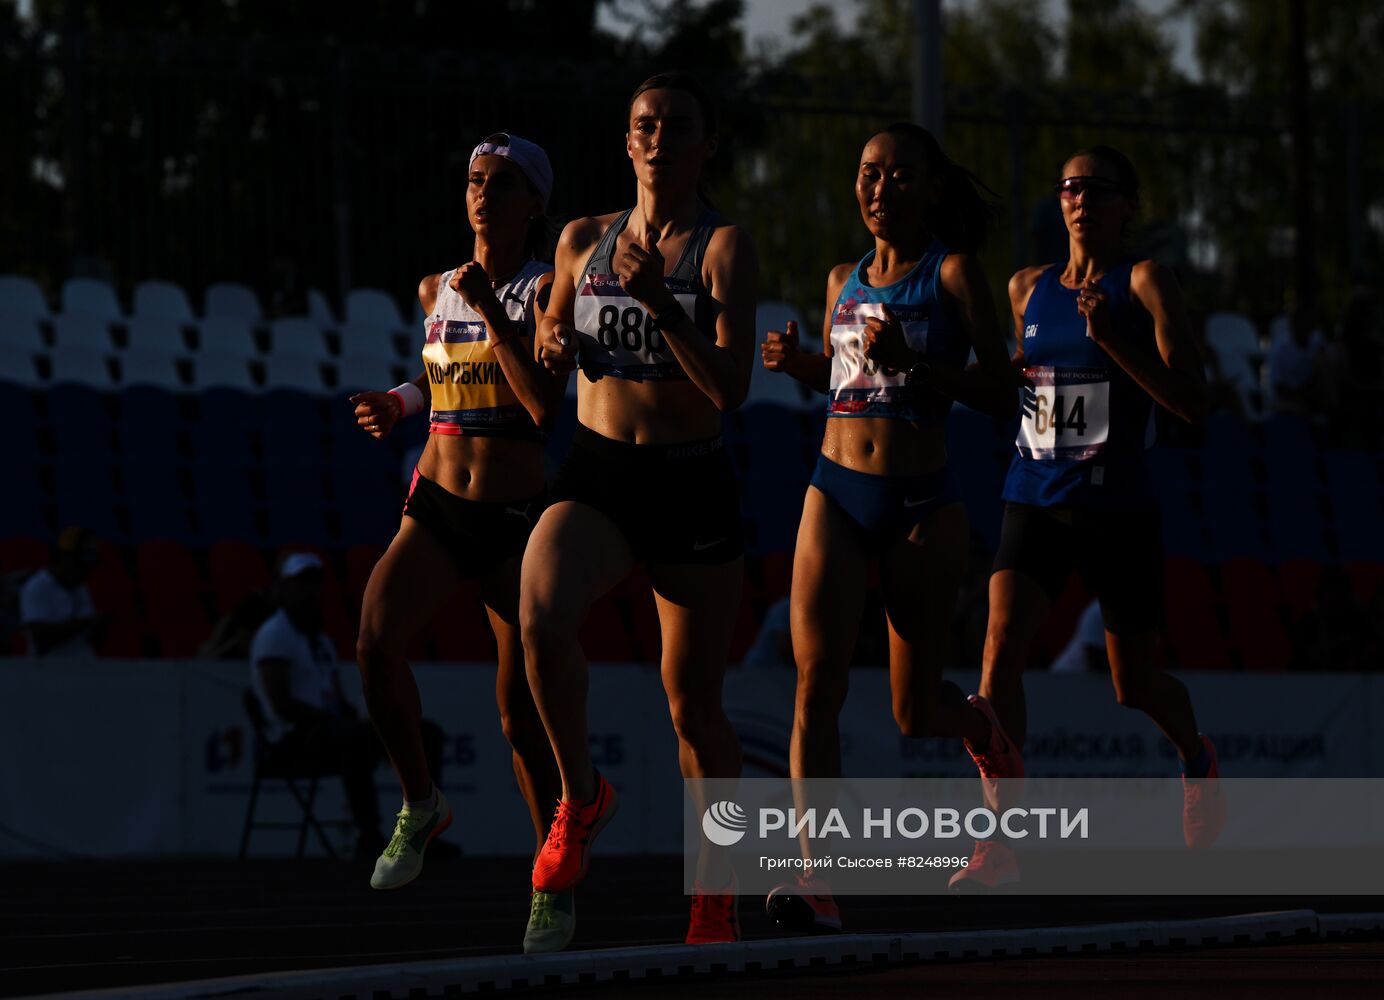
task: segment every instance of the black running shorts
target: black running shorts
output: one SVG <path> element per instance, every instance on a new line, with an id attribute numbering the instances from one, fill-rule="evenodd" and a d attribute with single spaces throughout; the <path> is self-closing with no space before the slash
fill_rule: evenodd
<path id="1" fill-rule="evenodd" d="M 402 512 L 422 524 L 452 555 L 463 578 L 486 578 L 508 559 L 522 556 L 529 536 L 546 506 L 546 496 L 542 493 L 525 501 L 503 502 L 478 502 L 459 497 L 415 471 L 412 484 Z"/>
<path id="2" fill-rule="evenodd" d="M 1099 599 L 1105 628 L 1113 634 L 1134 635 L 1164 625 L 1164 561 L 1160 514 L 1156 508 L 1113 510 L 1084 510 L 1044 507 L 1010 502 L 1005 505 L 1001 537 L 993 571 L 1012 570 L 1034 579 L 1055 602 L 1073 569 L 1078 571 L 1085 586 Z"/>
<path id="3" fill-rule="evenodd" d="M 590 506 L 609 518 L 625 536 L 637 560 L 660 564 L 722 564 L 744 553 L 738 486 L 721 438 L 670 445 L 638 445 L 607 438 L 579 424 L 570 448 L 552 486 L 551 502 L 572 501 Z"/>

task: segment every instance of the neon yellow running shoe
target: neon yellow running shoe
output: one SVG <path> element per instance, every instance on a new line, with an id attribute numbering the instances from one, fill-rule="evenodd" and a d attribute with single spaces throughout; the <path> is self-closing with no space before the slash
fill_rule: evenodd
<path id="1" fill-rule="evenodd" d="M 414 880 L 422 871 L 424 852 L 429 843 L 451 825 L 452 812 L 439 788 L 437 795 L 437 804 L 431 811 L 414 813 L 406 807 L 399 812 L 393 836 L 377 860 L 370 884 L 374 889 L 397 889 Z"/>
<path id="2" fill-rule="evenodd" d="M 561 951 L 571 942 L 575 929 L 575 911 L 574 890 L 568 889 L 560 892 L 550 893 L 535 890 L 532 894 L 530 915 L 523 942 L 524 954 L 531 954 Z"/>

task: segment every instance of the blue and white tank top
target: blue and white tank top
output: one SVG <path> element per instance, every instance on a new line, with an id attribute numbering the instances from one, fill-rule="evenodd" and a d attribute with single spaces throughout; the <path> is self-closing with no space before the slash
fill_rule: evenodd
<path id="1" fill-rule="evenodd" d="M 425 322 L 426 339 L 422 354 L 431 389 L 430 433 L 453 435 L 466 434 L 511 433 L 537 436 L 540 431 L 508 382 L 495 355 L 484 319 L 449 284 L 455 272 L 449 270 L 440 276 L 435 307 Z M 505 284 L 494 291 L 512 322 L 531 350 L 536 324 L 535 299 L 539 277 L 554 270 L 551 265 L 531 259 Z"/>
<path id="2" fill-rule="evenodd" d="M 828 417 L 886 417 L 911 421 L 944 422 L 952 402 L 939 396 L 920 400 L 905 387 L 906 372 L 883 368 L 865 357 L 862 347 L 868 317 L 882 318 L 885 304 L 901 324 L 908 347 L 926 356 L 964 367 L 971 347 L 968 338 L 947 319 L 940 286 L 940 267 L 949 250 L 939 241 L 935 240 L 906 276 L 887 286 L 875 287 L 866 283 L 866 270 L 876 254 L 873 249 L 858 263 L 843 287 L 833 309 L 830 332 L 832 359 L 828 399 Z"/>
<path id="3" fill-rule="evenodd" d="M 574 308 L 574 325 L 578 331 L 579 365 L 591 380 L 605 376 L 637 381 L 684 379 L 688 377 L 644 306 L 621 288 L 618 277 L 613 273 L 612 259 L 618 235 L 625 229 L 633 208 L 622 213 L 608 228 L 589 257 Z M 664 278 L 667 287 L 701 331 L 714 341 L 715 335 L 710 296 L 701 279 L 702 266 L 708 242 L 719 222 L 717 214 L 709 210 L 701 211 L 674 270 Z"/>
<path id="4" fill-rule="evenodd" d="M 1023 339 L 1025 389 L 1016 446 L 1003 493 L 1004 500 L 1042 506 L 1059 505 L 1096 508 L 1149 506 L 1153 503 L 1143 454 L 1154 441 L 1153 399 L 1103 350 L 1086 335 L 1086 321 L 1077 308 L 1078 291 L 1061 285 L 1062 265 L 1054 265 L 1040 273 L 1025 309 Z M 1108 295 L 1114 334 L 1152 353 L 1158 352 L 1151 321 L 1132 300 L 1129 289 L 1132 260 L 1113 268 L 1097 282 Z"/>

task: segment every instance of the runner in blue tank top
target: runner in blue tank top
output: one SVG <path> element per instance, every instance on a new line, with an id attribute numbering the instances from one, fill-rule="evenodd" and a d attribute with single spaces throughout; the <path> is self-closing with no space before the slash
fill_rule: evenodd
<path id="1" fill-rule="evenodd" d="M 578 428 L 552 488 L 552 501 L 528 545 L 522 571 L 521 626 L 530 679 L 562 773 L 563 799 L 533 873 L 535 891 L 562 892 L 584 877 L 592 841 L 615 812 L 615 789 L 593 769 L 587 734 L 587 665 L 577 636 L 591 605 L 642 561 L 650 575 L 661 628 L 661 670 L 685 778 L 739 778 L 740 744 L 722 708 L 722 683 L 740 603 L 743 563 L 738 485 L 720 437 L 722 415 L 746 398 L 753 359 L 757 263 L 748 234 L 710 211 L 697 191 L 701 169 L 718 144 L 713 106 L 699 83 L 684 74 L 659 74 L 640 85 L 629 103 L 626 148 L 637 182 L 637 204 L 627 212 L 574 220 L 559 241 L 551 304 L 541 326 L 545 363 L 558 370 L 578 365 Z M 704 853 L 694 889 L 687 944 L 737 940 L 739 935 L 732 873 L 724 857 Z"/>
<path id="2" fill-rule="evenodd" d="M 1160 630 L 1163 623 L 1163 557 L 1160 526 L 1143 455 L 1152 440 L 1152 413 L 1155 402 L 1189 423 L 1201 420 L 1209 408 L 1201 365 L 1176 279 L 1152 260 L 1130 261 L 1122 250 L 1122 235 L 1138 206 L 1138 177 L 1130 161 L 1113 148 L 1097 146 L 1075 154 L 1063 167 L 1058 193 L 1071 247 L 1067 263 L 1023 269 L 1009 283 L 1017 343 L 1015 365 L 1024 372 L 1023 413 L 1004 493 L 1006 504 L 1000 545 L 994 565 L 981 688 L 1020 747 L 1027 733 L 1021 674 L 1037 630 L 1074 567 L 1100 600 L 1112 677 L 1119 704 L 1145 711 L 1174 745 L 1184 764 L 1184 839 L 1192 848 L 1210 845 L 1225 820 L 1214 747 L 1198 730 L 1186 687 L 1161 669 Z M 952 878 L 956 889 L 987 888 L 1018 878 L 1017 860 L 1006 843 L 980 842 L 969 866 Z"/>
<path id="3" fill-rule="evenodd" d="M 804 503 L 793 566 L 790 629 L 799 678 L 790 753 L 790 773 L 796 779 L 840 776 L 839 714 L 846 695 L 848 670 L 862 615 L 869 560 L 877 559 L 887 616 L 893 713 L 903 735 L 962 737 L 998 770 L 1022 768 L 988 706 L 941 677 L 968 545 L 968 521 L 946 468 L 945 421 L 954 399 L 1007 417 L 1014 409 L 1016 385 L 977 252 L 990 214 L 967 172 L 949 161 L 931 134 L 912 124 L 890 126 L 870 139 L 862 152 L 854 193 L 875 246 L 858 264 L 840 264 L 828 278 L 823 354 L 807 353 L 798 347 L 797 331 L 770 332 L 762 349 L 763 363 L 829 395 L 823 448 Z M 809 875 L 771 892 L 767 909 L 781 925 L 802 930 L 841 930 L 839 911 L 824 881 Z M 978 365 L 965 367 L 973 349 Z"/>

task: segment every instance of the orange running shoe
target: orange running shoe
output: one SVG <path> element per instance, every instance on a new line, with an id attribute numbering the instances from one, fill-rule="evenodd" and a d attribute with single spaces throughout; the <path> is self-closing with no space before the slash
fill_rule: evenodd
<path id="1" fill-rule="evenodd" d="M 776 887 L 766 898 L 766 911 L 781 928 L 807 933 L 839 933 L 842 929 L 841 913 L 825 881 L 799 876 L 794 882 Z"/>
<path id="2" fill-rule="evenodd" d="M 1202 746 L 1209 759 L 1209 766 L 1205 778 L 1189 778 L 1183 774 L 1184 801 L 1183 818 L 1184 839 L 1189 848 L 1200 849 L 1209 847 L 1218 839 L 1225 825 L 1227 813 L 1226 798 L 1219 779 L 1219 770 L 1215 747 L 1209 737 L 1201 735 Z"/>
<path id="3" fill-rule="evenodd" d="M 584 877 L 588 868 L 591 844 L 617 811 L 618 801 L 615 791 L 606 779 L 597 771 L 595 796 L 586 803 L 560 801 L 547 837 L 533 867 L 533 889 L 538 892 L 556 893 L 571 889 Z"/>
<path id="4" fill-rule="evenodd" d="M 979 752 L 966 741 L 962 742 L 978 768 L 982 781 L 983 798 L 987 807 L 999 813 L 1003 807 L 1015 806 L 1021 796 L 1025 769 L 1019 747 L 1010 739 L 999 721 L 989 700 L 979 695 L 969 695 L 968 702 L 986 717 L 991 727 L 990 746 Z M 1005 803 L 999 802 L 1001 786 L 996 783 L 1004 779 Z"/>
<path id="5" fill-rule="evenodd" d="M 692 898 L 690 920 L 685 943 L 692 944 L 735 942 L 740 940 L 740 928 L 738 918 L 736 884 L 733 880 L 728 894 L 709 894 L 700 882 L 694 882 L 695 893 Z"/>
<path id="6" fill-rule="evenodd" d="M 1014 851 L 1002 842 L 990 840 L 976 841 L 976 846 L 967 866 L 960 869 L 952 875 L 948 882 L 949 888 L 958 893 L 981 893 L 993 890 L 999 886 L 1019 881 L 1019 866 Z"/>

